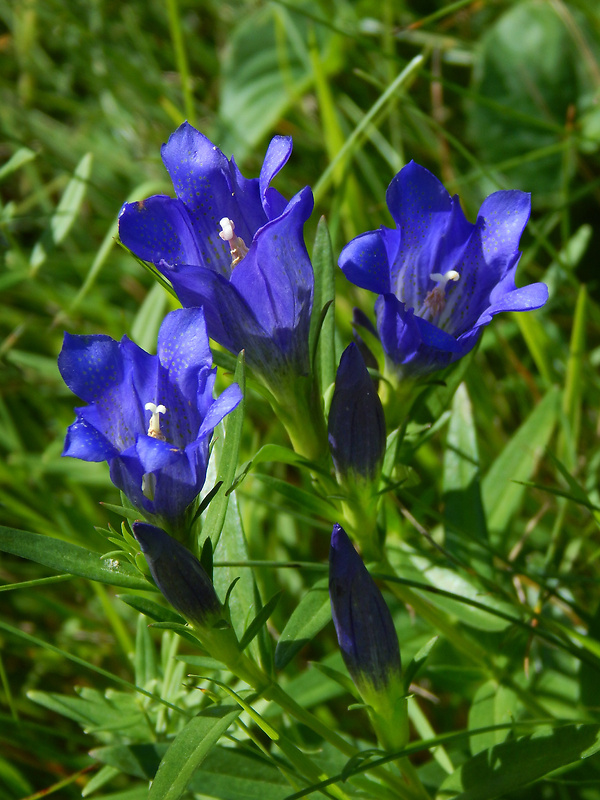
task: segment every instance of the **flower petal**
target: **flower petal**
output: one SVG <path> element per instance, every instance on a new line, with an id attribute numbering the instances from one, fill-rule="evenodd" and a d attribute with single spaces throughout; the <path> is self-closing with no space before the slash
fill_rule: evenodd
<path id="1" fill-rule="evenodd" d="M 386 196 L 388 207 L 401 233 L 401 243 L 395 260 L 390 263 L 390 289 L 410 308 L 418 309 L 424 300 L 430 284 L 429 274 L 439 271 L 437 251 L 445 248 L 445 239 L 450 231 L 453 217 L 453 201 L 441 182 L 425 168 L 411 161 L 391 181 Z M 458 222 L 456 233 L 463 236 L 467 232 L 460 220 L 460 214 L 455 211 L 454 217 Z M 452 249 L 456 248 L 456 242 L 452 241 Z"/>
<path id="2" fill-rule="evenodd" d="M 292 152 L 292 137 L 276 136 L 270 142 L 261 170 L 259 182 L 260 193 L 264 210 L 268 219 L 271 220 L 283 213 L 286 202 L 280 193 L 269 187 L 272 180 L 286 164 Z"/>
<path id="3" fill-rule="evenodd" d="M 201 265 L 228 276 L 231 268 L 230 247 L 219 236 L 221 218 L 233 219 L 236 234 L 249 246 L 256 228 L 254 209 L 258 211 L 261 221 L 266 221 L 260 198 L 258 180 L 245 182 L 239 187 L 237 181 L 238 170 L 210 140 L 185 121 L 171 136 L 161 151 L 163 161 L 174 185 L 177 196 L 185 205 L 191 225 L 196 233 L 201 259 L 188 259 L 187 263 Z"/>
<path id="4" fill-rule="evenodd" d="M 236 384 L 232 384 L 223 391 L 219 396 L 211 405 L 202 422 L 197 438 L 200 439 L 212 433 L 215 427 L 221 422 L 223 418 L 237 407 L 242 400 L 243 396 L 240 387 Z"/>
<path id="5" fill-rule="evenodd" d="M 195 399 L 199 372 L 203 368 L 210 368 L 212 364 L 212 355 L 209 345 L 204 312 L 203 308 L 185 308 L 173 311 L 163 321 L 158 337 L 158 355 L 161 365 L 168 371 L 169 381 L 177 384 L 185 398 L 189 400 Z"/>
<path id="6" fill-rule="evenodd" d="M 312 211 L 313 205 L 312 193 L 307 186 L 292 199 L 281 216 L 265 225 L 259 232 L 248 254 L 232 272 L 231 283 L 245 300 L 263 329 L 273 336 L 278 330 L 296 329 L 301 325 L 308 325 L 310 313 L 314 280 L 311 263 L 304 243 L 303 226 Z M 307 338 L 308 328 L 299 332 L 302 338 Z"/>
<path id="7" fill-rule="evenodd" d="M 68 428 L 62 455 L 93 462 L 100 462 L 114 457 L 118 452 L 112 443 L 98 430 L 83 419 L 79 417 Z"/>
<path id="8" fill-rule="evenodd" d="M 185 207 L 180 200 L 157 194 L 143 201 L 124 204 L 119 215 L 119 236 L 123 244 L 139 258 L 157 265 L 163 260 L 168 264 L 191 263 L 201 263 L 200 244 L 193 230 Z"/>
<path id="9" fill-rule="evenodd" d="M 62 378 L 71 391 L 83 400 L 89 402 L 108 389 L 120 383 L 123 378 L 123 373 L 119 350 L 119 343 L 105 335 L 73 335 L 65 332 L 63 346 L 58 358 L 58 365 Z"/>
<path id="10" fill-rule="evenodd" d="M 379 294 L 390 293 L 390 272 L 389 261 L 383 232 L 384 228 L 379 230 L 368 232 L 358 236 L 346 245 L 341 252 L 338 263 L 348 280 L 360 287 Z M 398 242 L 400 238 L 399 232 L 396 231 Z"/>

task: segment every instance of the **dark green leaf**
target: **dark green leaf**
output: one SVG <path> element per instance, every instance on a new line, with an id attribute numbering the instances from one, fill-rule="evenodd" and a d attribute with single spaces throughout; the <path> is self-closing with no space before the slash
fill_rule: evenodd
<path id="1" fill-rule="evenodd" d="M 152 589 L 151 585 L 141 575 L 138 571 L 123 558 L 118 561 L 114 558 L 105 559 L 99 554 L 70 543 L 47 536 L 0 526 L 0 550 L 37 562 L 52 569 L 107 584 L 132 589 Z"/>

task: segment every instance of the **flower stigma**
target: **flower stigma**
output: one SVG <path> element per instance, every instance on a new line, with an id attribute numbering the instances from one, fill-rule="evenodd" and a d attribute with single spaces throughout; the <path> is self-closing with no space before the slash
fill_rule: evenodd
<path id="1" fill-rule="evenodd" d="M 433 318 L 439 315 L 444 310 L 446 302 L 445 295 L 446 284 L 450 281 L 457 282 L 460 278 L 460 274 L 455 270 L 450 270 L 443 274 L 439 273 L 430 273 L 429 278 L 438 284 L 426 295 L 422 308 L 421 317 L 426 318 L 429 312 Z"/>
<path id="2" fill-rule="evenodd" d="M 149 401 L 145 406 L 145 410 L 151 412 L 151 415 L 147 435 L 151 437 L 162 441 L 166 441 L 166 438 L 160 429 L 160 421 L 159 414 L 165 414 L 167 410 L 165 406 L 161 404 L 155 404 Z"/>
<path id="3" fill-rule="evenodd" d="M 221 239 L 229 243 L 232 259 L 232 268 L 236 266 L 248 253 L 248 248 L 243 239 L 237 236 L 234 231 L 235 226 L 233 221 L 226 217 L 220 220 L 220 225 L 222 229 L 219 235 Z"/>

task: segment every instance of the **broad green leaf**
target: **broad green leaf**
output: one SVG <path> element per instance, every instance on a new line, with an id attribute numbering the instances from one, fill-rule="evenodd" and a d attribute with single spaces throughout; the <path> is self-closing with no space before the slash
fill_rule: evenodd
<path id="1" fill-rule="evenodd" d="M 325 218 L 321 217 L 319 221 L 312 256 L 315 279 L 313 309 L 309 341 L 310 353 L 316 355 L 313 368 L 317 376 L 321 395 L 334 382 L 337 364 L 335 341 L 335 311 L 334 307 L 335 293 L 335 268 L 331 240 Z M 323 311 L 327 307 L 325 314 L 322 318 Z"/>
<path id="2" fill-rule="evenodd" d="M 317 582 L 304 596 L 292 614 L 281 634 L 275 653 L 275 667 L 279 670 L 283 669 L 294 657 L 331 619 L 331 611 L 328 587 L 328 579 L 324 579 Z"/>
<path id="3" fill-rule="evenodd" d="M 216 745 L 209 753 L 199 769 L 192 778 L 189 789 L 202 794 L 202 796 L 220 798 L 220 800 L 283 800 L 290 793 L 289 785 L 278 769 L 258 754 L 247 751 L 240 751 Z M 120 771 L 135 777 L 151 780 L 156 773 L 159 763 L 167 748 L 166 744 L 150 744 L 146 745 L 125 745 L 97 748 L 91 752 L 92 757 L 102 763 L 111 765 Z"/>
<path id="4" fill-rule="evenodd" d="M 92 153 L 86 153 L 78 164 L 72 177 L 68 184 L 50 221 L 49 227 L 40 240 L 33 249 L 30 260 L 31 271 L 34 275 L 46 259 L 50 250 L 62 242 L 69 232 L 79 213 L 86 191 L 91 171 L 93 158 Z"/>
<path id="5" fill-rule="evenodd" d="M 149 791 L 148 800 L 178 800 L 186 790 L 192 777 L 209 752 L 239 715 L 242 709 L 235 706 L 210 706 L 188 722 L 176 737 L 163 757 Z"/>
<path id="6" fill-rule="evenodd" d="M 500 538 L 513 514 L 519 509 L 526 488 L 514 482 L 529 480 L 535 471 L 555 427 L 559 409 L 559 392 L 555 389 L 551 389 L 533 410 L 491 466 L 482 482 L 482 495 L 489 529 L 496 539 Z"/>
<path id="7" fill-rule="evenodd" d="M 214 485 L 220 481 L 221 485 L 206 512 L 202 527 L 201 543 L 208 537 L 211 539 L 215 552 L 217 547 L 225 519 L 229 500 L 229 494 L 235 478 L 239 456 L 239 450 L 245 411 L 245 363 L 243 350 L 238 356 L 234 379 L 242 391 L 243 399 L 235 409 L 220 423 L 215 432 L 216 441 L 211 460 L 217 459 L 216 475 L 209 485 Z"/>
<path id="8" fill-rule="evenodd" d="M 593 755 L 600 750 L 600 726 L 592 724 L 570 725 L 555 729 L 545 726 L 528 736 L 502 743 L 480 753 L 463 764 L 445 780 L 436 796 L 437 800 L 491 800 L 522 788 L 560 768 L 580 761 Z"/>
<path id="9" fill-rule="evenodd" d="M 491 557 L 489 551 L 484 548 L 487 543 L 487 530 L 480 488 L 480 473 L 479 456 L 471 402 L 465 384 L 461 383 L 454 395 L 444 454 L 443 472 L 444 514 L 446 525 L 445 548 L 477 571 L 487 575 L 491 573 Z"/>
<path id="10" fill-rule="evenodd" d="M 222 70 L 219 117 L 227 128 L 221 139 L 221 147 L 225 153 L 235 152 L 238 162 L 269 132 L 273 131 L 277 122 L 290 106 L 295 103 L 311 84 L 313 77 L 307 44 L 309 26 L 314 30 L 327 70 L 331 70 L 335 65 L 331 59 L 333 37 L 330 29 L 322 25 L 312 26 L 308 17 L 285 6 L 270 4 L 257 8 L 231 29 Z M 307 2 L 302 4 L 307 11 L 320 13 L 318 5 Z"/>
<path id="11" fill-rule="evenodd" d="M 468 725 L 470 731 L 511 722 L 517 719 L 518 713 L 521 707 L 519 700 L 515 692 L 506 686 L 499 684 L 494 680 L 489 680 L 478 689 L 472 702 L 469 712 Z M 473 756 L 482 751 L 487 750 L 504 741 L 510 733 L 510 729 L 504 729 L 473 735 L 470 739 L 470 749 Z"/>
<path id="12" fill-rule="evenodd" d="M 570 106 L 578 107 L 585 70 L 580 70 L 576 64 L 580 57 L 576 44 L 576 39 L 552 4 L 527 0 L 509 6 L 509 10 L 498 18 L 482 39 L 478 66 L 474 73 L 474 89 L 483 101 L 469 104 L 469 135 L 483 161 L 490 164 L 505 161 L 513 162 L 505 171 L 507 187 L 546 193 L 559 189 L 564 167 L 563 157 L 560 148 L 564 140 L 564 126 Z M 536 151 L 547 156 L 531 160 L 531 154 Z"/>
<path id="13" fill-rule="evenodd" d="M 0 550 L 37 562 L 52 569 L 107 584 L 126 588 L 152 590 L 151 586 L 132 565 L 127 562 L 124 555 L 122 560 L 102 558 L 101 554 L 90 551 L 73 544 L 47 536 L 0 526 Z"/>

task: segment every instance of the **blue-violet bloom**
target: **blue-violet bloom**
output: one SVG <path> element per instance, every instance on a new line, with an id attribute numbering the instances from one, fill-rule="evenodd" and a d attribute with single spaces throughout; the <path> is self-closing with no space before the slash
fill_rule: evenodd
<path id="1" fill-rule="evenodd" d="M 451 197 L 436 177 L 420 165 L 410 162 L 394 177 L 387 190 L 387 204 L 397 226 L 394 230 L 385 227 L 362 234 L 346 245 L 338 262 L 350 282 L 379 295 L 375 308 L 379 335 L 385 352 L 387 369 L 398 376 L 423 376 L 442 368 L 462 357 L 474 347 L 483 329 L 495 314 L 505 311 L 525 311 L 541 307 L 548 298 L 547 286 L 540 282 L 516 289 L 515 274 L 520 254 L 518 250 L 519 241 L 530 214 L 530 195 L 519 191 L 497 191 L 483 202 L 474 225 L 465 218 L 457 196 Z"/>
<path id="2" fill-rule="evenodd" d="M 222 616 L 223 609 L 208 574 L 200 562 L 189 550 L 159 527 L 144 522 L 134 522 L 132 526 L 133 533 L 138 542 L 145 557 L 152 576 L 159 590 L 174 609 L 188 620 L 197 626 L 204 627 L 219 620 Z"/>
<path id="3" fill-rule="evenodd" d="M 76 421 L 68 428 L 63 455 L 90 461 L 108 461 L 112 481 L 142 514 L 160 520 L 175 531 L 184 523 L 186 509 L 198 495 L 205 481 L 211 436 L 214 428 L 241 401 L 241 392 L 237 384 L 230 385 L 215 401 L 213 394 L 216 370 L 211 368 L 212 360 L 202 308 L 174 310 L 164 318 L 158 337 L 158 355 L 150 355 L 125 336 L 119 343 L 107 335 L 73 335 L 66 332 L 58 363 L 60 372 L 67 386 L 89 405 L 76 409 Z"/>
<path id="4" fill-rule="evenodd" d="M 306 375 L 309 371 L 308 339 L 314 282 L 312 267 L 303 239 L 303 226 L 313 209 L 312 192 L 307 186 L 289 201 L 268 185 L 289 159 L 292 147 L 291 137 L 276 136 L 271 141 L 258 179 L 244 179 L 233 158 L 229 160 L 210 140 L 186 122 L 177 129 L 162 148 L 162 159 L 174 185 L 176 198 L 160 195 L 124 205 L 120 213 L 119 232 L 121 240 L 137 257 L 153 264 L 172 284 L 183 307 L 204 306 L 209 336 L 234 354 L 245 348 L 247 363 L 272 386 L 277 386 L 291 374 Z"/>
<path id="5" fill-rule="evenodd" d="M 373 381 L 368 371 L 358 345 L 352 342 L 342 354 L 337 372 L 335 386 L 328 419 L 328 435 L 331 453 L 336 471 L 341 480 L 373 482 L 379 477 L 386 444 L 386 432 L 383 408 Z"/>
<path id="6" fill-rule="evenodd" d="M 389 748 L 404 746 L 408 736 L 408 721 L 402 674 L 399 643 L 391 614 L 380 591 L 343 528 L 337 523 L 333 528 L 331 540 L 329 588 L 333 620 L 343 659 L 355 685 L 365 703 L 369 705 L 371 717 L 380 739 Z"/>

